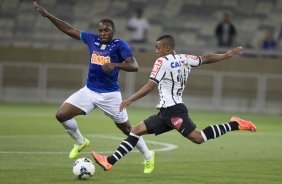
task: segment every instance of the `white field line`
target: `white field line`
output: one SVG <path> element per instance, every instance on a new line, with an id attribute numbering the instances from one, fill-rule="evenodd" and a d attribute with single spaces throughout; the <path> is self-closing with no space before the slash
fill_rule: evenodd
<path id="1" fill-rule="evenodd" d="M 1 151 L 0 149 L 0 154 L 48 154 L 52 155 L 57 154 L 67 154 L 70 152 L 61 152 L 53 151 L 55 152 L 49 151 L 37 151 L 39 152 L 33 151 L 28 152 L 24 151 Z M 153 149 L 154 151 L 159 152 L 169 151 L 178 148 L 178 146 L 173 144 L 163 142 L 155 141 L 148 141 L 147 139 L 146 143 L 163 146 L 162 148 L 157 149 Z M 49 135 L 45 136 L 39 135 L 9 135 L 5 136 L 0 136 L 0 140 L 4 138 L 23 138 L 42 137 L 47 137 L 51 138 L 58 137 L 69 137 L 66 135 Z M 125 138 L 111 136 L 99 135 L 86 135 L 86 137 L 90 137 L 97 138 L 106 139 L 117 140 L 121 141 Z M 115 150 L 111 151 L 97 151 L 100 153 L 113 153 L 114 151 Z M 135 149 L 131 152 L 139 152 L 139 151 Z M 85 152 L 80 152 L 83 153 L 87 153 Z M 118 145 L 117 143 L 116 148 Z"/>

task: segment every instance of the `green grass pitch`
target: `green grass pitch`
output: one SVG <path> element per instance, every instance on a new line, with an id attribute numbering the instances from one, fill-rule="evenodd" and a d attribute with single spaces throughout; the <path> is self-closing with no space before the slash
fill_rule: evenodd
<path id="1" fill-rule="evenodd" d="M 169 149 L 156 152 L 156 163 L 154 172 L 149 175 L 143 174 L 142 155 L 136 151 L 131 153 L 115 165 L 111 171 L 105 172 L 96 164 L 96 173 L 90 180 L 81 181 L 72 176 L 72 166 L 75 161 L 68 158 L 68 154 L 74 142 L 55 119 L 55 114 L 59 105 L 7 104 L 3 102 L 0 107 L 0 184 L 29 184 L 38 183 L 45 184 L 97 183 L 101 184 L 124 183 L 135 184 L 144 183 L 161 184 L 182 183 L 205 184 L 278 184 L 282 183 L 282 116 L 251 114 L 238 114 L 191 111 L 190 115 L 200 130 L 211 124 L 226 123 L 232 115 L 237 115 L 243 118 L 252 120 L 256 124 L 258 131 L 255 133 L 246 131 L 240 132 L 232 132 L 219 138 L 200 145 L 193 144 L 175 131 L 170 132 L 159 136 L 149 135 L 144 136 L 149 148 L 157 150 Z M 91 141 L 91 145 L 82 152 L 80 157 L 86 157 L 93 160 L 90 153 L 94 150 L 108 155 L 115 150 L 124 136 L 106 116 L 99 110 L 95 110 L 87 116 L 82 116 L 77 118 L 81 132 Z M 153 109 L 140 109 L 129 107 L 128 111 L 131 122 L 135 124 L 157 111 Z M 170 150 L 168 145 L 174 145 L 178 148 Z"/>

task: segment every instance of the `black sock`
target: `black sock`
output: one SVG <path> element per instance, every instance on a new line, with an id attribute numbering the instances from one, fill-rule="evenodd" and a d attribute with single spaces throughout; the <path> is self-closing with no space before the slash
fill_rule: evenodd
<path id="1" fill-rule="evenodd" d="M 201 133 L 205 141 L 209 140 L 210 139 L 214 139 L 230 131 L 239 130 L 238 125 L 238 123 L 233 121 L 225 124 L 217 125 L 211 125 L 207 127 L 203 130 L 202 129 Z"/>
<path id="2" fill-rule="evenodd" d="M 136 145 L 140 137 L 132 133 L 130 133 L 130 134 L 119 146 L 115 152 L 115 153 L 108 157 L 108 162 L 113 165 L 120 159 L 132 150 Z"/>

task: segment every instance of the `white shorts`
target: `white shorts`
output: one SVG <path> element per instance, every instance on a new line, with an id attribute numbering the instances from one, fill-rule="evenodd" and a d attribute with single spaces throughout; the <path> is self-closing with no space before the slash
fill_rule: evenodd
<path id="1" fill-rule="evenodd" d="M 105 115 L 109 116 L 115 123 L 124 123 L 128 121 L 128 115 L 126 109 L 121 112 L 119 111 L 119 107 L 122 100 L 121 94 L 120 92 L 98 93 L 94 91 L 91 90 L 85 86 L 78 91 L 71 95 L 64 103 L 68 103 L 73 105 L 79 108 L 85 112 L 87 114 L 98 107 L 102 110 L 104 111 Z"/>

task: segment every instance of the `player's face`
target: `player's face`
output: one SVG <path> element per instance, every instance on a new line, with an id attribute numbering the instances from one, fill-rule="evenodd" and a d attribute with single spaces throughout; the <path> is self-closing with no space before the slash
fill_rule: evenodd
<path id="1" fill-rule="evenodd" d="M 171 48 L 162 40 L 156 42 L 156 47 L 155 52 L 158 58 L 172 53 L 173 52 Z"/>
<path id="2" fill-rule="evenodd" d="M 100 39 L 102 43 L 106 44 L 110 42 L 112 40 L 114 32 L 112 26 L 108 23 L 99 23 L 98 34 Z"/>

